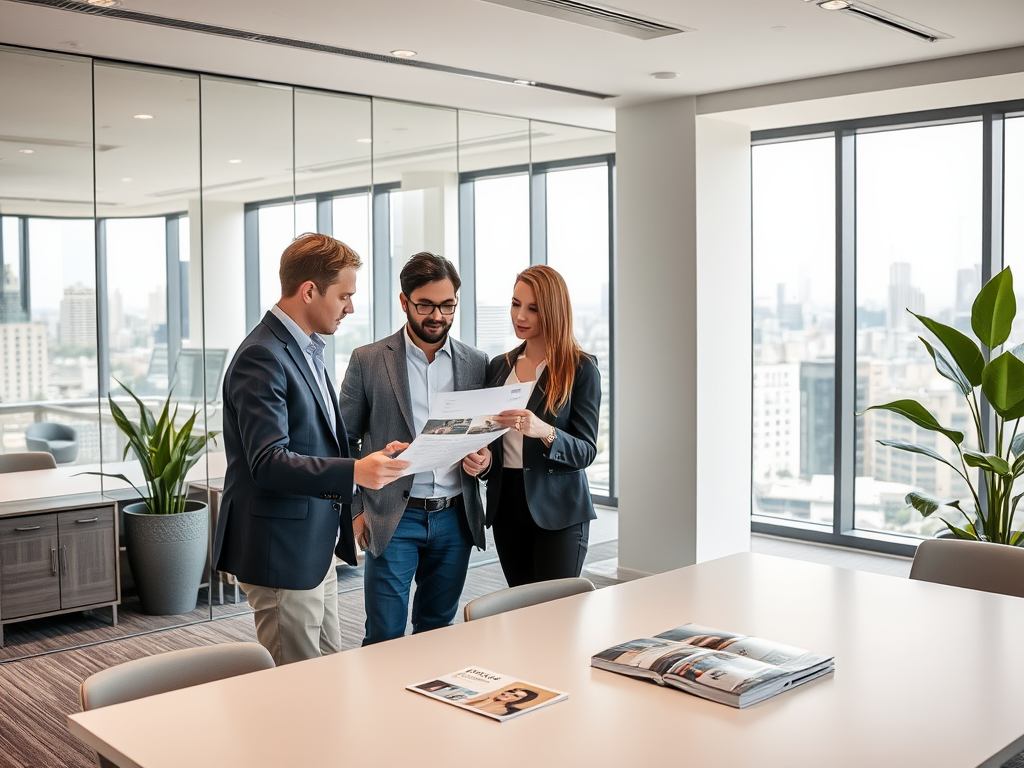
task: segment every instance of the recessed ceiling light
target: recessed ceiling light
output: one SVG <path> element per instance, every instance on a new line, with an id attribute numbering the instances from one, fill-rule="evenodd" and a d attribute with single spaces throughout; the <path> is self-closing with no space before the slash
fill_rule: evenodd
<path id="1" fill-rule="evenodd" d="M 402 58 L 410 58 L 416 56 L 418 52 L 414 51 L 405 49 L 400 49 L 391 51 L 391 55 Z"/>
<path id="2" fill-rule="evenodd" d="M 827 0 L 824 2 L 819 3 L 819 7 L 826 10 L 842 10 L 848 8 L 851 4 L 846 0 Z"/>
<path id="3" fill-rule="evenodd" d="M 85 0 L 87 4 L 100 7 L 116 7 L 121 5 L 121 0 Z"/>
<path id="4" fill-rule="evenodd" d="M 20 148 L 19 153 L 24 154 L 33 154 L 35 150 L 29 149 L 21 149 Z"/>
<path id="5" fill-rule="evenodd" d="M 124 182 L 131 182 L 134 180 L 130 177 L 125 177 L 121 179 L 123 183 Z"/>
<path id="6" fill-rule="evenodd" d="M 674 79 L 678 77 L 679 73 L 675 72 L 667 71 L 663 71 L 659 72 L 656 72 L 651 75 L 654 79 L 665 80 Z"/>
<path id="7" fill-rule="evenodd" d="M 360 138 L 355 140 L 357 143 L 366 144 L 371 144 L 372 142 L 372 138 Z"/>
<path id="8" fill-rule="evenodd" d="M 515 85 L 529 86 L 535 86 L 537 82 L 523 79 L 517 79 L 513 81 Z"/>
<path id="9" fill-rule="evenodd" d="M 240 159 L 230 159 L 227 161 L 231 164 L 239 164 L 243 161 Z"/>
<path id="10" fill-rule="evenodd" d="M 148 120 L 153 119 L 153 116 L 148 114 L 137 114 L 133 116 L 135 119 L 144 120 Z"/>

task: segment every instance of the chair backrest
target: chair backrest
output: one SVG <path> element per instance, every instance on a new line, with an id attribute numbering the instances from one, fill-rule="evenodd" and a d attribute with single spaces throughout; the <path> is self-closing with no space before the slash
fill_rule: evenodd
<path id="1" fill-rule="evenodd" d="M 983 591 L 1020 597 L 1024 597 L 1024 548 L 986 542 L 943 538 L 925 540 L 919 545 L 912 564 L 910 578 Z"/>
<path id="2" fill-rule="evenodd" d="M 464 621 L 471 621 L 504 612 L 577 594 L 594 591 L 594 584 L 585 578 L 565 578 L 522 585 L 501 590 L 479 597 L 467 603 L 464 609 Z"/>
<path id="3" fill-rule="evenodd" d="M 67 425 L 55 422 L 34 422 L 27 427 L 25 431 L 26 437 L 44 440 L 77 440 L 77 430 Z"/>
<path id="4" fill-rule="evenodd" d="M 82 709 L 85 711 L 265 669 L 273 668 L 275 664 L 269 652 L 260 644 L 239 642 L 215 645 L 161 653 L 121 664 L 93 674 L 82 683 L 79 690 Z"/>
<path id="5" fill-rule="evenodd" d="M 56 461 L 51 453 L 43 451 L 29 451 L 24 452 L 0 454 L 0 473 L 56 468 Z"/>

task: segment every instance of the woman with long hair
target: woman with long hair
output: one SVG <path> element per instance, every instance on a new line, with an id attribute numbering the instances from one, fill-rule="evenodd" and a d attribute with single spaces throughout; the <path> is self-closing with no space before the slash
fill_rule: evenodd
<path id="1" fill-rule="evenodd" d="M 601 392 L 600 374 L 595 359 L 583 351 L 573 335 L 571 303 L 565 281 L 556 270 L 544 265 L 530 267 L 517 276 L 511 304 L 511 317 L 516 336 L 524 343 L 489 362 L 488 386 L 501 386 L 529 381 L 536 382 L 525 410 L 507 410 L 494 419 L 510 430 L 491 445 L 492 459 L 487 475 L 487 525 L 492 526 L 500 562 L 509 586 L 580 575 L 588 546 L 590 520 L 596 518 L 585 470 L 595 460 Z"/>

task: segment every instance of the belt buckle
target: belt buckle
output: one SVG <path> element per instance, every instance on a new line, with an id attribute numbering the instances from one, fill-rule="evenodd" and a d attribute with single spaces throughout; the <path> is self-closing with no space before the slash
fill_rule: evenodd
<path id="1" fill-rule="evenodd" d="M 426 511 L 431 512 L 441 511 L 447 507 L 448 502 L 447 498 L 426 499 Z"/>

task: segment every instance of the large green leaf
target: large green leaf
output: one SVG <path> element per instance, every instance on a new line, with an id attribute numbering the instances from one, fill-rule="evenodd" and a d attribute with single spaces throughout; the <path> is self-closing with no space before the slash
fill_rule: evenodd
<path id="1" fill-rule="evenodd" d="M 972 540 L 982 540 L 973 529 L 969 530 L 962 529 L 954 526 L 945 520 L 941 520 L 954 535 L 959 539 Z"/>
<path id="2" fill-rule="evenodd" d="M 929 330 L 933 333 L 949 352 L 972 386 L 980 386 L 982 379 L 982 372 L 985 362 L 981 351 L 975 342 L 958 330 L 921 315 L 911 312 Z"/>
<path id="3" fill-rule="evenodd" d="M 934 361 L 938 373 L 949 380 L 954 383 L 963 395 L 968 396 L 972 393 L 973 387 L 967 378 L 957 365 L 948 359 L 941 351 L 936 349 L 924 337 L 919 337 Z"/>
<path id="4" fill-rule="evenodd" d="M 1016 312 L 1016 308 L 1011 269 L 1007 267 L 991 279 L 980 291 L 972 307 L 972 328 L 982 343 L 990 349 L 998 347 L 1008 339 Z"/>
<path id="5" fill-rule="evenodd" d="M 973 451 L 963 451 L 965 463 L 969 466 L 983 469 L 1002 476 L 1008 476 L 1012 474 L 1011 467 L 1005 459 L 997 455 L 977 452 Z"/>
<path id="6" fill-rule="evenodd" d="M 934 450 L 926 446 L 898 441 L 892 440 L 880 439 L 876 441 L 883 446 L 890 447 L 909 452 L 925 455 L 949 466 L 960 475 L 964 476 L 962 470 L 940 454 Z"/>
<path id="7" fill-rule="evenodd" d="M 942 427 L 928 410 L 914 400 L 904 399 L 881 405 L 869 406 L 864 412 L 875 409 L 889 411 L 904 416 L 920 427 L 943 434 L 959 446 L 964 441 L 964 433 Z"/>
<path id="8" fill-rule="evenodd" d="M 951 507 L 959 509 L 959 500 L 955 498 L 947 499 L 942 499 L 918 492 L 911 492 L 906 495 L 905 502 L 919 512 L 924 517 L 928 517 L 942 507 Z"/>
<path id="9" fill-rule="evenodd" d="M 1024 363 L 1009 352 L 1004 352 L 985 366 L 983 376 L 982 388 L 986 397 L 998 415 L 1007 420 L 1014 420 L 1024 416 Z"/>
<path id="10" fill-rule="evenodd" d="M 1011 442 L 1011 450 L 1016 457 L 1024 454 L 1024 432 L 1023 432 L 1016 435 Z"/>

